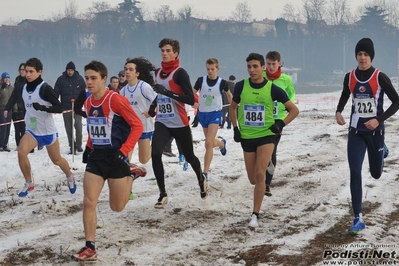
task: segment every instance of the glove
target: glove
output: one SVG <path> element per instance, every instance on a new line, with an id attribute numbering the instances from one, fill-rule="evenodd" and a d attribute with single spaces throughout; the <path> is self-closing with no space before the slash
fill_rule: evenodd
<path id="1" fill-rule="evenodd" d="M 153 87 L 153 90 L 158 93 L 164 95 L 168 96 L 170 92 L 170 91 L 166 89 L 163 85 L 159 84 L 155 84 Z"/>
<path id="2" fill-rule="evenodd" d="M 192 127 L 197 127 L 198 125 L 198 121 L 199 123 L 198 119 L 197 114 L 194 118 L 193 122 L 192 123 Z"/>
<path id="3" fill-rule="evenodd" d="M 93 150 L 86 146 L 85 151 L 83 153 L 82 157 L 82 161 L 83 163 L 87 163 L 88 161 L 88 157 L 89 159 L 90 154 Z"/>
<path id="4" fill-rule="evenodd" d="M 47 109 L 47 107 L 43 105 L 38 104 L 40 103 L 34 102 L 33 104 L 33 108 L 38 111 L 46 111 Z"/>
<path id="5" fill-rule="evenodd" d="M 275 120 L 275 123 L 269 128 L 273 133 L 277 134 L 281 134 L 282 130 L 285 125 L 284 121 L 282 120 Z"/>
<path id="6" fill-rule="evenodd" d="M 234 127 L 234 141 L 236 142 L 240 142 L 241 138 L 241 134 L 238 128 L 239 127 Z"/>

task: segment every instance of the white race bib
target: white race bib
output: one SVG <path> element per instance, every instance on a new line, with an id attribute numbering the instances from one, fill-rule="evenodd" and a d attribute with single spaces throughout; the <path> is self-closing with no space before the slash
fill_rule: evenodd
<path id="1" fill-rule="evenodd" d="M 264 118 L 265 114 L 265 107 L 262 105 L 244 105 L 244 123 L 246 126 L 257 127 L 263 127 L 265 124 Z"/>
<path id="2" fill-rule="evenodd" d="M 165 98 L 158 97 L 157 101 L 158 105 L 158 110 L 157 119 L 166 119 L 175 117 L 175 113 L 174 106 L 171 99 L 168 97 L 163 97 Z"/>
<path id="3" fill-rule="evenodd" d="M 92 142 L 93 145 L 110 145 L 111 143 L 111 138 L 110 129 L 107 124 L 107 119 L 104 117 L 88 117 L 87 120 L 89 132 Z"/>
<path id="4" fill-rule="evenodd" d="M 376 108 L 374 98 L 366 98 L 362 99 L 356 98 L 354 100 L 355 108 L 355 112 L 358 116 L 362 118 L 366 118 L 375 117 L 376 115 Z"/>

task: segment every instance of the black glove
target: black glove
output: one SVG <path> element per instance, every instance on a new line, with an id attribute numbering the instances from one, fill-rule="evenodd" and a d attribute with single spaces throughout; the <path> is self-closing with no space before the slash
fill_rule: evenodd
<path id="1" fill-rule="evenodd" d="M 38 111 L 47 111 L 48 108 L 46 106 L 42 105 L 38 104 L 40 103 L 35 102 L 32 104 L 34 109 Z"/>
<path id="2" fill-rule="evenodd" d="M 234 141 L 236 142 L 240 142 L 241 140 L 241 134 L 238 127 L 234 127 Z"/>
<path id="3" fill-rule="evenodd" d="M 82 161 L 83 163 L 87 163 L 88 161 L 88 157 L 89 159 L 90 154 L 93 150 L 86 146 L 86 147 L 83 153 L 82 157 Z"/>
<path id="4" fill-rule="evenodd" d="M 198 125 L 198 121 L 199 123 L 198 119 L 197 114 L 194 118 L 193 122 L 192 123 L 192 127 L 197 127 Z"/>
<path id="5" fill-rule="evenodd" d="M 269 128 L 273 133 L 277 134 L 281 134 L 282 130 L 285 125 L 284 121 L 282 120 L 275 120 L 275 123 Z"/>
<path id="6" fill-rule="evenodd" d="M 153 90 L 158 93 L 164 95 L 168 96 L 170 92 L 170 91 L 166 89 L 163 85 L 159 84 L 154 84 L 153 86 Z"/>

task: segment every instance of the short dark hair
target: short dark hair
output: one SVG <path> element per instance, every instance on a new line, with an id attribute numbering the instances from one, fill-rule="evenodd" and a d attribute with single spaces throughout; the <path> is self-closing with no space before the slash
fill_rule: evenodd
<path id="1" fill-rule="evenodd" d="M 269 51 L 266 55 L 266 60 L 269 59 L 275 61 L 277 60 L 279 63 L 281 60 L 281 56 L 279 52 L 277 51 Z"/>
<path id="2" fill-rule="evenodd" d="M 259 61 L 261 66 L 264 66 L 265 64 L 265 60 L 263 56 L 264 55 L 262 55 L 258 53 L 250 53 L 246 59 L 246 62 L 248 62 L 252 60 L 256 60 Z"/>
<path id="3" fill-rule="evenodd" d="M 179 56 L 180 52 L 180 45 L 179 41 L 171 38 L 165 38 L 161 40 L 158 46 L 159 46 L 160 49 L 166 45 L 171 45 L 173 50 L 173 52 L 177 52 Z"/>
<path id="4" fill-rule="evenodd" d="M 100 74 L 101 78 L 107 77 L 108 75 L 108 71 L 106 67 L 103 63 L 99 61 L 94 60 L 89 63 L 90 64 L 85 65 L 84 70 L 84 71 L 91 70 L 98 72 Z"/>
<path id="5" fill-rule="evenodd" d="M 147 59 L 143 57 L 138 57 L 132 59 L 128 58 L 126 61 L 125 65 L 126 67 L 126 64 L 132 63 L 136 65 L 136 72 L 139 72 L 138 79 L 142 80 L 150 84 L 150 85 L 154 85 L 154 78 L 152 74 L 156 69 L 156 67 Z"/>
<path id="6" fill-rule="evenodd" d="M 117 79 L 119 81 L 118 77 L 114 76 L 113 75 L 110 79 L 110 81 L 111 83 L 113 79 Z"/>
<path id="7" fill-rule="evenodd" d="M 29 66 L 35 68 L 36 72 L 41 71 L 43 70 L 43 65 L 42 63 L 38 58 L 34 57 L 29 59 L 28 59 L 25 64 L 27 64 L 24 66 Z"/>
<path id="8" fill-rule="evenodd" d="M 25 68 L 26 64 L 25 62 L 21 63 L 19 65 L 18 72 L 20 70 L 22 66 Z"/>

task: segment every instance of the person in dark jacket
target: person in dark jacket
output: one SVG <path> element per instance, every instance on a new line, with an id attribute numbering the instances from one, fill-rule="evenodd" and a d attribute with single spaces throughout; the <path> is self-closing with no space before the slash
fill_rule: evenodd
<path id="1" fill-rule="evenodd" d="M 72 100 L 76 100 L 81 91 L 85 91 L 86 85 L 84 79 L 79 73 L 76 69 L 75 65 L 71 60 L 66 66 L 66 70 L 57 80 L 55 84 L 54 89 L 55 93 L 59 96 L 63 109 L 63 114 L 64 124 L 68 139 L 70 150 L 70 154 L 77 151 L 79 152 L 83 152 L 82 145 L 82 116 L 73 112 L 72 107 Z M 72 124 L 72 114 L 74 118 L 75 136 L 75 140 L 72 140 L 73 127 Z"/>
<path id="2" fill-rule="evenodd" d="M 15 134 L 15 139 L 17 147 L 18 147 L 20 141 L 25 132 L 25 123 L 24 118 L 26 110 L 25 109 L 23 102 L 22 97 L 18 95 L 17 104 L 16 102 L 17 109 L 12 114 L 12 118 L 14 126 Z M 14 88 L 13 93 L 18 94 L 17 92 L 20 91 L 26 82 L 25 73 L 26 75 L 25 68 L 25 63 L 21 63 L 18 70 L 19 74 L 16 78 L 14 84 Z"/>
<path id="3" fill-rule="evenodd" d="M 15 110 L 15 106 L 14 106 L 13 110 L 9 112 L 7 116 L 0 116 L 0 151 L 5 151 L 10 152 L 10 150 L 8 146 L 9 134 L 10 136 L 11 121 L 12 111 L 16 111 Z M 11 95 L 13 90 L 13 86 L 11 85 L 9 73 L 5 72 L 3 72 L 1 76 L 2 80 L 0 88 L 0 113 L 3 113 L 5 109 L 7 103 Z"/>

